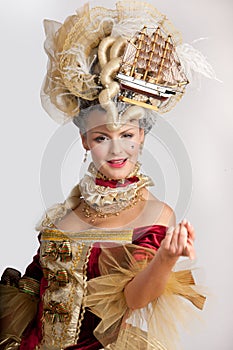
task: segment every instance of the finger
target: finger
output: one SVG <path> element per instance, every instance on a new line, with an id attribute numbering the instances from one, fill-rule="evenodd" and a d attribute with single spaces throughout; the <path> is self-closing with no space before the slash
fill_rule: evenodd
<path id="1" fill-rule="evenodd" d="M 196 257 L 195 251 L 193 247 L 192 247 L 191 251 L 190 249 L 189 258 L 192 260 L 194 260 Z"/>
<path id="2" fill-rule="evenodd" d="M 174 228 L 174 226 L 171 226 L 167 229 L 166 234 L 173 234 Z"/>
<path id="3" fill-rule="evenodd" d="M 185 217 L 181 222 L 181 224 L 186 226 L 188 223 L 188 221 Z"/>
<path id="4" fill-rule="evenodd" d="M 194 241 L 195 239 L 195 232 L 194 228 L 188 220 L 187 227 L 188 233 L 188 237 Z"/>
<path id="5" fill-rule="evenodd" d="M 178 240 L 180 229 L 180 224 L 178 224 L 175 229 L 173 233 L 172 240 L 171 239 L 170 249 L 171 253 L 175 255 L 177 253 L 178 245 Z"/>
<path id="6" fill-rule="evenodd" d="M 181 224 L 187 228 L 188 230 L 188 225 L 192 226 L 191 225 L 190 223 L 185 217 L 181 222 Z"/>
<path id="7" fill-rule="evenodd" d="M 166 235 L 162 243 L 163 243 L 163 247 L 166 249 L 169 249 L 173 235 L 174 227 L 172 226 L 170 227 L 169 228 L 166 233 Z"/>
<path id="8" fill-rule="evenodd" d="M 188 219 L 183 219 L 181 223 L 183 225 L 187 228 L 188 232 L 188 237 L 190 237 L 194 242 L 195 238 L 195 232 L 194 228 L 191 224 L 190 221 L 186 220 Z"/>
<path id="9" fill-rule="evenodd" d="M 195 259 L 196 255 L 195 252 L 194 243 L 192 239 L 188 237 L 187 241 L 187 245 L 185 249 L 184 250 L 184 256 L 186 256 L 190 258 L 191 259 Z"/>
<path id="10" fill-rule="evenodd" d="M 190 245 L 188 244 L 184 252 L 184 255 L 188 257 L 192 260 L 194 260 L 196 256 L 195 250 L 193 245 Z"/>
<path id="11" fill-rule="evenodd" d="M 181 225 L 179 234 L 178 243 L 178 254 L 180 255 L 184 253 L 184 251 L 187 246 L 188 233 L 186 227 L 183 225 Z"/>

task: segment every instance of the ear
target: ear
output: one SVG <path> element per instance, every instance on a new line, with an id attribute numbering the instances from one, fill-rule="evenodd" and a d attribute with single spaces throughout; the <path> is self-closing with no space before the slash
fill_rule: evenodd
<path id="1" fill-rule="evenodd" d="M 82 144 L 85 150 L 90 150 L 89 146 L 88 146 L 86 134 L 82 134 L 80 133 L 81 138 L 82 142 Z"/>
<path id="2" fill-rule="evenodd" d="M 140 142 L 142 145 L 144 143 L 145 135 L 144 129 L 143 128 L 139 128 L 139 132 Z"/>

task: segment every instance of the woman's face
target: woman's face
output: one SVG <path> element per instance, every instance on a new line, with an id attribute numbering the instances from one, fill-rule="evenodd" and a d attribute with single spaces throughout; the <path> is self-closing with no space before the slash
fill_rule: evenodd
<path id="1" fill-rule="evenodd" d="M 92 111 L 87 118 L 85 135 L 82 135 L 82 140 L 84 148 L 91 151 L 93 161 L 97 169 L 108 178 L 115 179 L 124 179 L 133 171 L 138 158 L 140 147 L 144 140 L 144 130 L 139 128 L 137 120 L 130 121 L 119 129 L 115 131 L 110 131 L 107 127 L 107 120 L 105 112 L 97 111 Z"/>

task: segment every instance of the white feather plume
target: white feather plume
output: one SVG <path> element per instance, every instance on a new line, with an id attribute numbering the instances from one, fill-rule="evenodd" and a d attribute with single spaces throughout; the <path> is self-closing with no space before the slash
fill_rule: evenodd
<path id="1" fill-rule="evenodd" d="M 89 72 L 91 72 L 91 68 L 96 57 L 95 55 L 92 60 L 89 56 L 87 59 L 84 53 L 84 49 L 82 45 L 77 45 L 76 47 L 72 47 L 69 50 L 61 52 L 63 56 L 65 54 L 69 55 L 73 55 L 75 58 L 76 63 L 77 61 L 77 65 L 67 66 L 66 69 L 66 77 L 69 81 L 70 80 L 75 76 L 77 76 L 80 81 L 85 81 L 87 84 L 94 79 L 94 76 Z"/>
<path id="2" fill-rule="evenodd" d="M 144 27 L 145 23 L 147 23 L 147 26 L 148 30 L 152 29 L 153 31 L 158 27 L 159 21 L 161 21 L 163 17 L 161 16 L 162 17 L 156 19 L 150 18 L 145 19 L 144 17 L 134 18 L 125 19 L 117 23 L 113 23 L 112 33 L 111 35 L 115 37 L 121 36 L 127 38 L 132 38 L 135 34 L 136 33 Z"/>
<path id="3" fill-rule="evenodd" d="M 180 60 L 181 64 L 188 79 L 191 83 L 196 77 L 196 73 L 200 74 L 208 78 L 218 80 L 216 76 L 216 74 L 213 68 L 206 58 L 200 51 L 196 49 L 192 46 L 189 44 L 185 43 L 176 47 L 176 51 Z"/>

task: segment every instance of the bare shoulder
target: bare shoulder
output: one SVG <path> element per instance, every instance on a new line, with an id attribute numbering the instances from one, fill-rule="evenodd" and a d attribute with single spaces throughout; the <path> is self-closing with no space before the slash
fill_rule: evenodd
<path id="1" fill-rule="evenodd" d="M 56 223 L 57 228 L 61 230 L 68 231 L 72 231 L 74 227 L 74 222 L 73 213 L 69 213 L 67 214 L 60 220 Z"/>
<path id="2" fill-rule="evenodd" d="M 168 204 L 160 200 L 150 193 L 148 197 L 149 211 L 154 214 L 154 224 L 162 225 L 167 227 L 176 225 L 176 219 L 174 211 Z"/>
<path id="3" fill-rule="evenodd" d="M 175 226 L 176 224 L 176 219 L 174 211 L 168 204 L 164 202 L 160 202 L 161 204 L 161 214 L 158 220 L 158 224 L 166 226 Z"/>
<path id="4" fill-rule="evenodd" d="M 84 230 L 90 227 L 88 225 L 82 220 L 81 220 L 77 210 L 73 210 L 75 211 L 72 211 L 62 218 L 62 219 L 57 225 L 58 229 L 65 231 L 77 231 Z"/>

